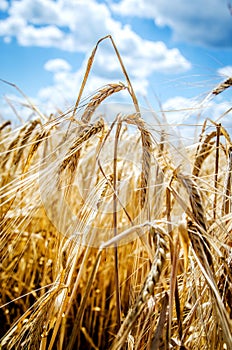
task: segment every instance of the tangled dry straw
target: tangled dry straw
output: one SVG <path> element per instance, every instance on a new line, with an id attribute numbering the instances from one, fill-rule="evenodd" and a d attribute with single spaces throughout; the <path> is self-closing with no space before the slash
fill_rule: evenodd
<path id="1" fill-rule="evenodd" d="M 178 153 L 182 164 L 177 167 L 173 155 L 174 149 L 165 130 L 156 131 L 143 120 L 128 76 L 123 65 L 127 84 L 110 84 L 96 93 L 84 110 L 78 109 L 84 85 L 81 89 L 74 111 L 55 117 L 37 119 L 12 130 L 9 120 L 0 126 L 1 178 L 0 201 L 1 235 L 0 289 L 1 349 L 34 349 L 38 350 L 71 349 L 153 349 L 232 349 L 232 248 L 231 177 L 232 165 L 230 136 L 221 124 L 215 124 L 213 132 L 207 133 L 207 122 L 203 129 L 196 147 L 185 147 L 185 154 Z M 135 111 L 129 115 L 117 115 L 110 126 L 102 116 L 97 116 L 97 107 L 110 95 L 123 89 L 128 91 L 134 103 Z M 223 92 L 232 83 L 230 78 L 212 91 L 212 96 Z M 88 63 L 88 73 L 99 42 Z"/>

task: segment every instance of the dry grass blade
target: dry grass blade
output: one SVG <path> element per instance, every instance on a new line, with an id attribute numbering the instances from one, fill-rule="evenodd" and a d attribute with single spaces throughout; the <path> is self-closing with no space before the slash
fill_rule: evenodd
<path id="1" fill-rule="evenodd" d="M 120 55 L 117 48 L 111 35 L 107 35 L 99 40 L 95 46 L 89 59 L 87 63 L 87 67 L 85 73 L 81 86 L 75 106 L 73 111 L 73 115 L 72 117 L 73 119 L 75 115 L 81 99 L 85 86 L 87 82 L 88 78 L 94 59 L 97 50 L 100 43 L 105 40 L 108 39 L 111 41 L 117 57 L 119 61 L 122 71 L 126 79 L 128 86 L 128 90 L 132 98 L 135 108 L 138 113 L 140 112 L 138 102 L 128 75 Z"/>
<path id="2" fill-rule="evenodd" d="M 231 211 L 231 192 L 232 174 L 232 147 L 230 147 L 228 151 L 228 163 L 226 173 L 223 193 L 224 193 L 223 197 L 222 212 L 222 216 L 229 214 Z"/>
<path id="3" fill-rule="evenodd" d="M 167 318 L 168 297 L 168 296 L 169 295 L 165 294 L 162 300 L 162 307 L 159 319 L 154 335 L 151 347 L 151 350 L 159 350 L 161 345 L 162 337 L 164 326 L 166 322 Z"/>
<path id="4" fill-rule="evenodd" d="M 221 275 L 218 286 L 221 297 L 225 304 L 226 304 L 230 319 L 232 319 L 232 305 L 231 301 L 232 297 L 232 254 L 230 253 L 229 252 L 228 257 L 222 259 L 223 266 L 222 271 L 223 269 L 223 273 Z"/>
<path id="5" fill-rule="evenodd" d="M 117 199 L 118 187 L 117 189 L 118 177 L 118 171 L 117 167 L 118 157 L 118 143 L 122 126 L 122 123 L 118 117 L 117 129 L 116 130 L 114 148 L 114 152 L 113 173 L 113 186 L 114 190 L 113 201 L 113 220 L 114 232 L 114 236 L 115 238 L 118 234 L 118 216 L 117 212 L 118 206 Z M 121 301 L 120 288 L 119 267 L 119 262 L 118 249 L 117 244 L 115 244 L 114 248 L 115 270 L 114 268 L 115 278 L 116 299 L 117 317 L 117 322 L 118 328 L 120 328 L 121 322 Z"/>
<path id="6" fill-rule="evenodd" d="M 94 264 L 86 286 L 85 293 L 83 296 L 80 307 L 77 314 L 73 324 L 73 327 L 70 339 L 67 348 L 67 350 L 72 350 L 74 346 L 80 324 L 82 323 L 82 320 L 84 312 L 87 299 L 89 295 L 92 284 L 98 268 L 100 261 L 102 253 L 101 249 L 99 251 Z"/>
<path id="7" fill-rule="evenodd" d="M 36 113 L 41 119 L 42 120 L 47 121 L 47 119 L 44 115 L 44 114 L 40 112 L 38 108 L 32 103 L 28 97 L 16 84 L 12 83 L 0 78 L 0 82 L 1 81 L 6 84 L 11 86 L 17 90 L 23 97 L 27 102 L 31 109 L 36 112 Z"/>
<path id="8" fill-rule="evenodd" d="M 214 186 L 215 190 L 214 199 L 214 220 L 216 219 L 217 203 L 218 194 L 217 196 L 218 189 L 218 182 L 219 164 L 219 152 L 220 140 L 221 128 L 221 124 L 218 124 L 216 127 L 216 146 L 215 163 L 214 181 Z"/>
<path id="9" fill-rule="evenodd" d="M 205 278 L 211 290 L 214 302 L 215 310 L 218 316 L 224 338 L 224 340 L 227 344 L 230 349 L 232 347 L 231 326 L 231 322 L 229 316 L 223 303 L 215 280 L 215 276 L 212 272 L 212 264 L 210 267 L 208 255 L 207 257 L 206 252 L 204 247 L 204 243 L 201 236 L 198 231 L 195 225 L 190 221 L 188 221 L 188 231 L 193 248 L 202 271 Z"/>

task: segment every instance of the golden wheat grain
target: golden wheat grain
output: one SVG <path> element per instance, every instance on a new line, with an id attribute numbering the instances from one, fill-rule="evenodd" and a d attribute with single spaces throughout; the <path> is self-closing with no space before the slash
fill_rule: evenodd
<path id="1" fill-rule="evenodd" d="M 0 133 L 5 127 L 6 129 L 6 127 L 11 125 L 11 121 L 7 121 L 3 122 L 0 126 Z"/>
<path id="2" fill-rule="evenodd" d="M 229 88 L 231 85 L 232 87 L 232 79 L 231 77 L 225 80 L 225 81 L 221 83 L 214 89 L 213 88 L 212 94 L 217 95 L 221 93 L 225 90 Z"/>
<path id="3" fill-rule="evenodd" d="M 208 135 L 201 145 L 201 146 L 195 157 L 195 160 L 192 173 L 194 174 L 192 175 L 198 177 L 203 163 L 210 154 L 212 150 L 214 145 L 214 141 L 211 141 L 210 143 L 210 139 L 215 136 L 215 132 L 213 132 L 213 134 Z"/>
<path id="4" fill-rule="evenodd" d="M 180 173 L 177 174 L 177 179 L 181 181 L 182 184 L 186 190 L 189 196 L 191 206 L 195 221 L 206 233 L 207 229 L 207 226 L 205 217 L 205 213 L 202 202 L 201 196 L 199 190 L 199 188 L 196 183 L 192 180 L 190 176 L 186 176 Z"/>
<path id="5" fill-rule="evenodd" d="M 4 168 L 6 164 L 9 160 L 11 155 L 12 155 L 13 151 L 16 147 L 18 145 L 20 138 L 21 140 L 22 135 L 26 129 L 27 127 L 27 125 L 23 125 L 19 131 L 16 137 L 13 139 L 5 152 L 5 153 L 2 157 L 1 162 L 1 166 Z"/>
<path id="6" fill-rule="evenodd" d="M 152 263 L 150 271 L 146 279 L 137 299 L 135 303 L 129 311 L 118 332 L 115 339 L 112 344 L 110 350 L 118 350 L 122 348 L 130 331 L 132 328 L 136 320 L 139 316 L 143 309 L 149 298 L 153 296 L 155 286 L 159 280 L 162 270 L 164 266 L 164 262 L 166 258 L 167 244 L 163 236 L 165 236 L 165 232 L 163 232 L 159 227 L 159 230 L 156 229 L 152 229 L 152 236 L 153 234 L 157 245 L 154 259 Z"/>
<path id="7" fill-rule="evenodd" d="M 104 127 L 104 120 L 100 118 L 95 124 L 86 126 L 80 133 L 78 137 L 73 143 L 69 150 L 66 154 L 59 168 L 59 173 L 63 172 L 66 168 L 77 152 L 78 152 L 80 145 L 86 141 L 94 135 L 95 135 L 101 131 Z M 73 165 L 75 168 L 76 166 L 77 158 L 76 160 L 75 158 L 75 166 Z"/>
<path id="8" fill-rule="evenodd" d="M 141 193 L 140 202 L 141 208 L 144 208 L 147 199 L 147 195 L 149 187 L 150 174 L 151 162 L 152 142 L 152 138 L 150 133 L 146 126 L 145 122 L 143 120 L 140 116 L 139 114 L 134 114 L 126 116 L 125 116 L 123 120 L 127 122 L 128 124 L 132 124 L 137 126 L 141 134 L 142 146 L 142 153 L 143 151 L 142 160 L 141 185 Z"/>
<path id="9" fill-rule="evenodd" d="M 30 149 L 28 153 L 28 154 L 24 167 L 23 172 L 26 173 L 30 167 L 31 161 L 33 157 L 37 151 L 39 146 L 44 140 L 48 135 L 50 131 L 42 130 L 43 131 L 39 132 L 38 133 L 34 138 L 33 144 L 32 144 Z"/>
<path id="10" fill-rule="evenodd" d="M 81 117 L 82 122 L 86 124 L 88 124 L 93 114 L 99 105 L 107 98 L 113 94 L 126 89 L 128 88 L 121 82 L 119 83 L 109 84 L 98 91 L 97 94 L 92 97 L 86 107 Z"/>
<path id="11" fill-rule="evenodd" d="M 27 142 L 31 135 L 34 130 L 39 123 L 39 121 L 37 120 L 33 120 L 35 121 L 32 121 L 30 125 L 29 125 L 25 131 L 24 135 L 23 135 L 20 143 L 19 146 L 18 152 L 15 151 L 15 153 L 13 157 L 12 164 L 16 168 L 23 153 L 23 151 L 27 143 Z"/>
<path id="12" fill-rule="evenodd" d="M 188 193 L 194 219 L 196 224 L 198 225 L 200 234 L 201 234 L 201 238 L 197 238 L 201 241 L 201 246 L 203 249 L 208 261 L 209 265 L 212 269 L 212 271 L 214 270 L 212 256 L 210 250 L 210 246 L 208 241 L 205 235 L 207 231 L 207 225 L 205 217 L 205 212 L 203 206 L 201 197 L 198 188 L 196 184 L 190 177 L 183 175 L 179 173 L 178 172 L 177 177 L 181 182 L 185 188 L 187 192 Z"/>
<path id="13" fill-rule="evenodd" d="M 190 220 L 189 219 L 187 224 L 188 230 L 188 234 L 190 238 L 190 240 L 196 253 L 200 260 L 203 266 L 205 266 L 207 260 L 209 266 L 213 267 L 213 261 L 212 256 L 209 250 L 208 246 L 203 238 L 196 225 Z"/>

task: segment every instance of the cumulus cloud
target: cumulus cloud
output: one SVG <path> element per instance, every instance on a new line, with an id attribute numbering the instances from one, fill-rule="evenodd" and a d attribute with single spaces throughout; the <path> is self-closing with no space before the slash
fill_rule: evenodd
<path id="1" fill-rule="evenodd" d="M 0 0 L 0 10 L 2 11 L 6 11 L 8 8 L 8 2 L 5 0 Z"/>
<path id="2" fill-rule="evenodd" d="M 221 122 L 225 126 L 229 124 L 232 115 L 231 106 L 229 102 L 218 99 L 214 100 L 211 98 L 207 98 L 203 100 L 192 99 L 181 96 L 176 96 L 171 98 L 164 102 L 163 107 L 166 118 L 168 123 L 175 124 L 188 124 L 195 125 L 202 124 L 205 119 L 210 119 L 216 122 Z"/>
<path id="3" fill-rule="evenodd" d="M 146 18 L 153 18 L 157 26 L 169 26 L 173 31 L 173 38 L 179 41 L 186 41 L 190 43 L 219 47 L 231 47 L 232 26 L 232 22 L 226 1 L 216 0 L 206 0 L 203 2 L 200 0 L 191 1 L 179 0 L 172 1 L 166 0 L 140 0 L 139 2 L 136 0 L 122 0 L 118 3 L 112 3 L 111 6 L 112 10 L 121 15 L 145 17 Z"/>
<path id="4" fill-rule="evenodd" d="M 219 69 L 218 69 L 217 73 L 221 76 L 225 78 L 226 77 L 231 77 L 232 75 L 232 66 L 226 66 L 224 67 L 223 67 Z"/>
<path id="5" fill-rule="evenodd" d="M 213 124 L 209 121 L 212 120 L 218 123 L 220 122 L 230 133 L 231 129 L 231 118 L 232 116 L 231 105 L 229 102 L 218 99 L 210 99 L 200 100 L 188 98 L 181 96 L 175 96 L 164 102 L 163 107 L 162 115 L 165 115 L 166 120 L 163 120 L 164 124 L 167 122 L 180 138 L 184 144 L 191 144 L 194 142 L 198 142 L 200 133 L 202 130 L 203 123 L 208 120 L 207 126 L 213 126 Z"/>
<path id="6" fill-rule="evenodd" d="M 58 59 L 52 59 L 47 61 L 44 66 L 44 69 L 48 71 L 54 72 L 63 71 L 69 71 L 71 70 L 71 66 L 66 60 L 57 58 Z"/>
<path id="7" fill-rule="evenodd" d="M 71 52 L 83 53 L 85 57 L 83 64 L 74 72 L 69 63 L 63 60 L 50 60 L 43 67 L 53 73 L 53 83 L 40 89 L 39 99 L 53 101 L 55 95 L 63 97 L 68 100 L 76 94 L 83 76 L 87 61 L 92 49 L 99 38 L 111 33 L 115 41 L 126 68 L 129 73 L 136 92 L 143 95 L 147 94 L 150 76 L 155 72 L 167 74 L 184 72 L 191 68 L 191 64 L 177 48 L 170 49 L 161 41 L 156 42 L 142 38 L 128 25 L 124 25 L 112 17 L 111 9 L 105 3 L 101 3 L 95 0 L 59 0 L 55 1 L 49 0 L 24 0 L 18 1 L 12 0 L 9 5 L 6 18 L 0 21 L 0 34 L 7 44 L 14 37 L 20 45 L 26 46 L 52 47 Z M 121 67 L 110 42 L 105 40 L 100 46 L 94 61 L 94 72 L 91 76 L 91 92 L 108 82 L 124 80 Z"/>
<path id="8" fill-rule="evenodd" d="M 0 21 L 0 35 L 5 38 L 5 42 L 9 42 L 11 37 L 15 37 L 20 45 L 29 46 L 53 47 L 68 51 L 86 53 L 90 51 L 98 39 L 110 33 L 114 37 L 119 50 L 122 53 L 125 63 L 136 77 L 145 78 L 150 74 L 155 71 L 170 73 L 171 72 L 182 72 L 188 70 L 191 66 L 190 62 L 184 57 L 178 49 L 168 49 L 166 45 L 162 42 L 155 42 L 143 39 L 131 29 L 131 27 L 113 19 L 112 15 L 109 8 L 106 4 L 100 3 L 95 0 L 86 1 L 82 0 L 77 1 L 59 0 L 55 2 L 51 0 L 34 0 L 36 1 L 25 0 L 17 1 L 13 0 L 8 11 L 8 17 Z M 110 48 L 110 45 L 103 45 L 96 64 L 101 74 L 118 74 L 119 67 L 115 59 L 115 55 Z"/>
<path id="9" fill-rule="evenodd" d="M 74 106 L 83 78 L 86 67 L 86 62 L 83 62 L 81 67 L 74 71 L 68 62 L 62 59 L 53 59 L 55 60 L 50 60 L 45 63 L 44 68 L 49 71 L 53 74 L 52 80 L 53 80 L 51 85 L 43 87 L 40 89 L 37 96 L 39 101 L 46 106 L 46 109 L 52 112 L 56 108 L 68 108 Z M 100 75 L 96 74 L 90 74 L 85 87 L 83 95 L 83 98 L 89 97 L 91 95 L 100 88 L 106 85 L 106 79 Z M 145 91 L 147 84 L 147 80 L 139 81 L 135 80 L 133 85 L 136 91 L 143 89 Z M 129 93 L 124 93 L 124 97 L 121 95 L 123 98 L 129 97 Z M 118 82 L 118 79 L 114 79 L 109 82 Z M 59 103 L 59 106 L 56 104 Z"/>

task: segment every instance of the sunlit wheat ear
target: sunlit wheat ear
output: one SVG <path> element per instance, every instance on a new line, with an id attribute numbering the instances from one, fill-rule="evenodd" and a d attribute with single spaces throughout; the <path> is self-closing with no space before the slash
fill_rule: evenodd
<path id="1" fill-rule="evenodd" d="M 74 156 L 76 156 L 82 144 L 93 136 L 100 132 L 104 127 L 104 120 L 100 118 L 95 124 L 91 125 L 91 124 L 86 126 L 79 134 L 76 140 L 75 140 L 66 154 L 59 168 L 59 173 L 63 172 L 69 164 L 74 168 L 76 167 L 76 162 L 79 160 Z M 75 164 L 70 164 L 71 163 L 73 158 L 75 158 Z"/>
<path id="2" fill-rule="evenodd" d="M 203 163 L 210 154 L 212 152 L 214 144 L 216 145 L 216 141 L 210 141 L 214 138 L 218 136 L 224 136 L 225 140 L 230 144 L 231 144 L 231 140 L 230 136 L 226 130 L 223 126 L 214 122 L 210 120 L 210 122 L 218 129 L 219 126 L 219 131 L 217 136 L 217 131 L 212 131 L 210 134 L 206 134 L 204 138 L 202 134 L 200 137 L 200 143 L 197 149 L 195 156 L 195 160 L 193 168 L 193 172 L 192 172 L 194 176 L 199 176 L 202 166 Z M 204 130 L 206 126 L 205 127 L 206 121 L 204 124 Z M 223 148 L 222 143 L 221 146 Z"/>
<path id="3" fill-rule="evenodd" d="M 18 164 L 23 153 L 24 148 L 28 141 L 32 133 L 36 127 L 40 122 L 37 120 L 33 120 L 35 121 L 32 121 L 30 125 L 29 125 L 25 131 L 24 135 L 23 135 L 20 143 L 19 144 L 19 149 L 17 153 L 15 150 L 15 153 L 13 157 L 12 165 L 16 166 L 14 167 L 16 168 Z"/>
<path id="4" fill-rule="evenodd" d="M 146 203 L 149 186 L 150 173 L 151 163 L 152 143 L 152 139 L 151 134 L 142 118 L 137 114 L 133 114 L 125 117 L 124 119 L 128 124 L 132 124 L 137 126 L 141 134 L 142 148 L 142 162 L 141 183 L 141 192 L 140 203 L 142 208 L 144 207 Z"/>
<path id="5" fill-rule="evenodd" d="M 228 151 L 228 157 L 227 166 L 224 184 L 223 195 L 222 212 L 222 216 L 229 214 L 231 211 L 231 193 L 232 175 L 232 147 L 230 147 Z"/>
<path id="6" fill-rule="evenodd" d="M 207 227 L 206 222 L 204 210 L 200 193 L 198 189 L 199 188 L 195 182 L 194 182 L 190 176 L 184 175 L 180 173 L 176 174 L 176 176 L 179 181 L 180 181 L 188 193 L 191 206 L 193 215 L 196 222 L 205 232 L 207 231 Z"/>
<path id="7" fill-rule="evenodd" d="M 191 243 L 195 252 L 199 259 L 202 265 L 205 266 L 206 260 L 208 263 L 210 267 L 213 268 L 213 261 L 211 253 L 209 249 L 209 247 L 201 233 L 198 228 L 196 224 L 195 224 L 190 220 L 189 219 L 187 225 L 188 229 L 188 233 L 190 240 Z"/>
<path id="8" fill-rule="evenodd" d="M 41 143 L 48 137 L 50 130 L 43 130 L 40 132 L 38 132 L 36 136 L 35 136 L 30 149 L 28 153 L 28 154 L 23 171 L 25 173 L 27 172 L 29 168 L 33 157 L 36 153 Z"/>
<path id="9" fill-rule="evenodd" d="M 17 137 L 14 137 L 10 144 L 7 148 L 4 155 L 2 157 L 1 161 L 1 165 L 3 168 L 5 167 L 7 162 L 11 159 L 12 154 L 14 154 L 14 150 L 15 152 L 18 145 L 20 141 L 25 130 L 27 129 L 28 125 L 26 124 L 24 125 L 23 125 L 16 136 Z"/>
<path id="10" fill-rule="evenodd" d="M 212 150 L 213 146 L 215 142 L 210 140 L 216 136 L 216 131 L 214 131 L 208 135 L 207 134 L 205 138 L 202 142 L 201 146 L 199 147 L 195 156 L 195 160 L 193 168 L 193 174 L 194 176 L 198 176 L 200 172 L 202 165 L 205 160 L 210 154 Z"/>
<path id="11" fill-rule="evenodd" d="M 95 111 L 100 104 L 107 98 L 113 94 L 126 89 L 128 88 L 122 83 L 115 83 L 113 84 L 109 84 L 98 91 L 97 94 L 92 97 L 87 105 L 83 114 L 81 118 L 82 122 L 87 123 L 89 123 L 92 116 Z"/>
<path id="12" fill-rule="evenodd" d="M 221 83 L 214 89 L 213 88 L 212 94 L 217 95 L 221 93 L 225 90 L 229 88 L 231 85 L 232 87 L 232 77 L 229 77 L 229 78 L 225 80 L 225 81 Z"/>
<path id="13" fill-rule="evenodd" d="M 110 174 L 105 181 L 104 185 L 101 192 L 100 197 L 97 203 L 97 207 L 98 209 L 106 196 L 109 189 L 112 190 L 113 185 L 113 181 L 114 175 L 112 174 Z M 111 189 L 110 187 L 111 184 Z"/>
<path id="14" fill-rule="evenodd" d="M 212 269 L 213 269 L 213 265 L 212 256 L 210 252 L 210 247 L 208 241 L 205 236 L 205 234 L 207 231 L 207 227 L 204 210 L 201 197 L 196 183 L 188 176 L 185 176 L 179 173 L 177 177 L 181 182 L 185 188 L 189 196 L 189 198 L 195 223 L 195 224 L 199 226 L 199 229 L 201 237 L 200 239 L 202 243 L 201 243 L 208 261 L 208 262 Z"/>
<path id="15" fill-rule="evenodd" d="M 135 303 L 128 312 L 125 319 L 122 324 L 110 349 L 113 350 L 118 350 L 122 348 L 129 334 L 129 333 L 137 319 L 143 310 L 149 298 L 154 296 L 154 291 L 155 287 L 159 280 L 161 273 L 163 269 L 167 251 L 167 244 L 165 238 L 165 232 L 160 228 L 156 229 L 152 229 L 151 234 L 153 235 L 156 242 L 156 250 L 154 259 L 151 266 L 150 272 L 149 272 Z"/>
<path id="16" fill-rule="evenodd" d="M 11 126 L 11 121 L 8 120 L 8 121 L 3 122 L 0 126 L 0 132 L 2 132 L 4 128 L 5 129 L 7 126 Z"/>

